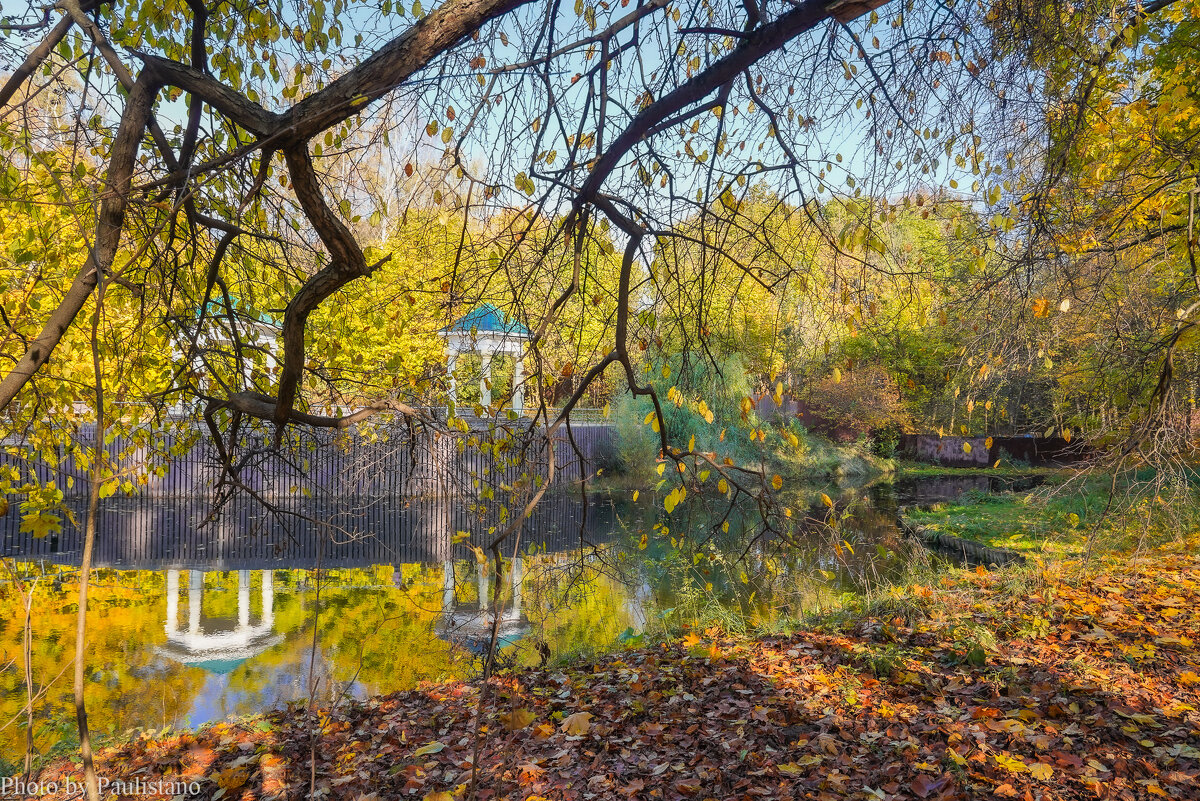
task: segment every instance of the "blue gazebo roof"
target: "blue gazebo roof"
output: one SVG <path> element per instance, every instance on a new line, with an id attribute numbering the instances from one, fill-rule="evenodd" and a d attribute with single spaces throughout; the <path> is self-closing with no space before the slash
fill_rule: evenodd
<path id="1" fill-rule="evenodd" d="M 276 327 L 281 327 L 281 321 L 270 314 L 252 308 L 238 296 L 230 296 L 231 304 L 235 312 L 242 314 L 257 322 Z M 207 304 L 205 317 L 224 317 L 227 313 L 225 302 L 215 299 L 210 299 Z M 194 311 L 196 319 L 200 318 L 200 308 L 198 305 Z"/>
<path id="2" fill-rule="evenodd" d="M 470 332 L 514 335 L 524 338 L 529 338 L 531 334 L 530 330 L 505 312 L 490 304 L 483 304 L 460 318 L 447 328 L 443 329 L 443 333 Z"/>

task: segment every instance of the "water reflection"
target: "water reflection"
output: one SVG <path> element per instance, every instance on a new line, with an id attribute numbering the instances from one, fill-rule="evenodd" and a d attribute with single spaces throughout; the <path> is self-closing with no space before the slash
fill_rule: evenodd
<path id="1" fill-rule="evenodd" d="M 105 506 L 96 544 L 97 571 L 89 608 L 89 704 L 94 727 L 102 732 L 195 725 L 313 698 L 324 703 L 473 675 L 496 620 L 503 664 L 536 664 L 564 654 L 613 648 L 620 639 L 660 624 L 727 612 L 732 620 L 760 621 L 812 611 L 825 598 L 899 577 L 913 558 L 913 546 L 896 528 L 896 506 L 945 490 L 927 479 L 919 484 L 836 490 L 839 520 L 798 531 L 786 540 L 756 536 L 754 509 L 728 510 L 701 497 L 679 505 L 670 516 L 648 492 L 638 504 L 627 494 L 595 497 L 585 509 L 576 496 L 551 495 L 521 532 L 521 546 L 497 576 L 493 565 L 479 562 L 470 546 L 483 541 L 499 510 L 482 512 L 441 503 L 371 499 L 332 507 L 310 502 L 282 520 L 242 506 L 207 525 L 198 525 L 208 511 L 202 502 L 113 502 Z M 33 593 L 33 674 L 37 692 L 35 739 L 40 751 L 72 733 L 74 712 L 68 670 L 72 658 L 79 534 L 69 528 L 53 541 L 19 533 L 16 514 L 0 519 L 3 554 L 15 559 L 15 579 L 0 584 L 0 727 L 0 760 L 18 761 L 23 749 L 26 689 L 22 667 L 23 591 Z M 827 512 L 818 502 L 808 513 L 819 519 Z M 456 542 L 457 531 L 474 532 L 465 542 Z M 797 510 L 810 503 L 798 492 Z"/>
<path id="2" fill-rule="evenodd" d="M 158 649 L 161 654 L 185 665 L 193 665 L 214 673 L 227 674 L 246 660 L 281 642 L 283 638 L 274 631 L 274 608 L 273 575 L 269 570 L 257 571 L 261 589 L 261 603 L 257 624 L 251 625 L 251 570 L 237 571 L 237 609 L 236 622 L 230 617 L 202 616 L 205 571 L 190 569 L 187 594 L 188 620 L 186 630 L 179 627 L 178 616 L 180 589 L 180 571 L 172 568 L 166 572 L 166 644 Z"/>

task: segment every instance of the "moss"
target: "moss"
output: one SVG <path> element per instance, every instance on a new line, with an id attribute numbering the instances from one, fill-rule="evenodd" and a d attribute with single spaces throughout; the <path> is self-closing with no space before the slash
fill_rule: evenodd
<path id="1" fill-rule="evenodd" d="M 899 459 L 894 462 L 897 474 L 902 477 L 957 476 L 989 476 L 1006 477 L 1045 476 L 1050 477 L 1062 474 L 1064 470 L 1058 467 L 1034 467 L 1015 465 L 1003 462 L 996 468 L 974 468 L 952 467 Z"/>
<path id="2" fill-rule="evenodd" d="M 992 494 L 970 491 L 953 503 L 940 503 L 926 509 L 907 511 L 906 521 L 940 532 L 976 541 L 991 547 L 1004 548 L 1042 557 L 1072 557 L 1095 551 L 1124 551 L 1172 538 L 1184 527 L 1182 521 L 1194 512 L 1194 508 L 1173 508 L 1157 495 L 1141 499 L 1119 490 L 1119 498 L 1110 503 L 1111 478 L 1103 475 L 1072 474 L 1055 470 L 1040 488 L 1028 492 Z"/>

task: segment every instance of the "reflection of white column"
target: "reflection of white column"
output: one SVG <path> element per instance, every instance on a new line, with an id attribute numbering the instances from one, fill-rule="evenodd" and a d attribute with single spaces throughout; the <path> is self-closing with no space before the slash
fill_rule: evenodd
<path id="1" fill-rule="evenodd" d="M 204 573 L 198 570 L 190 570 L 189 599 L 189 633 L 198 635 L 200 624 L 201 602 L 203 589 Z"/>
<path id="2" fill-rule="evenodd" d="M 453 561 L 448 560 L 443 563 L 443 589 L 442 610 L 444 614 L 448 614 L 453 610 L 455 599 L 455 581 Z"/>
<path id="3" fill-rule="evenodd" d="M 519 345 L 514 356 L 514 367 L 512 389 L 512 410 L 519 416 L 523 415 L 524 388 L 523 347 Z"/>
<path id="4" fill-rule="evenodd" d="M 486 610 L 489 608 L 488 587 L 488 577 L 486 567 L 483 563 L 477 566 L 477 582 L 479 598 L 479 605 L 481 610 Z"/>
<path id="5" fill-rule="evenodd" d="M 521 557 L 518 556 L 513 559 L 511 567 L 511 572 L 512 604 L 505 617 L 514 620 L 519 619 L 521 611 L 523 573 L 523 566 Z"/>
<path id="6" fill-rule="evenodd" d="M 262 571 L 262 624 L 268 628 L 273 627 L 274 620 L 273 611 L 273 573 L 270 569 Z"/>
<path id="7" fill-rule="evenodd" d="M 247 629 L 250 625 L 250 570 L 242 570 L 238 572 L 238 624 L 240 629 Z"/>
<path id="8" fill-rule="evenodd" d="M 179 571 L 175 569 L 167 570 L 166 585 L 167 607 L 165 630 L 168 635 L 176 633 L 178 626 Z"/>

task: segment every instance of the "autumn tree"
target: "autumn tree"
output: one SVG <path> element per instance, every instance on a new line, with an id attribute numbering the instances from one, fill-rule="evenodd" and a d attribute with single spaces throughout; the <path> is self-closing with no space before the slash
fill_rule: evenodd
<path id="1" fill-rule="evenodd" d="M 497 298 L 534 332 L 537 425 L 521 428 L 518 449 L 544 446 L 598 380 L 613 380 L 649 402 L 662 458 L 719 474 L 726 493 L 770 498 L 776 481 L 674 437 L 663 413 L 667 398 L 642 376 L 635 352 L 665 329 L 699 355 L 729 301 L 781 295 L 841 291 L 815 284 L 806 254 L 814 240 L 836 253 L 870 319 L 870 294 L 900 296 L 878 227 L 908 213 L 901 200 L 932 184 L 948 186 L 979 221 L 949 235 L 973 241 L 945 316 L 961 335 L 953 372 L 964 397 L 1016 363 L 1048 358 L 1045 336 L 1010 336 L 1092 308 L 1107 308 L 1116 333 L 1133 324 L 1138 347 L 1125 350 L 1130 402 L 1152 404 L 1140 430 L 1156 432 L 1196 317 L 1194 88 L 1176 66 L 1194 45 L 1196 2 L 1088 3 L 1074 12 L 1044 4 L 793 0 L 537 4 L 522 0 L 447 0 L 432 4 L 341 0 L 310 3 L 66 1 L 7 20 L 2 53 L 11 72 L 0 87 L 4 238 L 0 402 L 10 434 L 71 408 L 105 426 L 133 424 L 104 407 L 102 384 L 147 403 L 149 416 L 171 404 L 198 405 L 236 488 L 240 428 L 253 420 L 273 429 L 276 445 L 296 429 L 344 429 L 383 411 L 401 415 L 412 427 L 454 428 L 417 407 L 437 392 L 432 329 L 480 300 Z M 514 512 L 490 542 L 493 554 L 536 504 L 548 482 L 532 480 L 510 500 Z M 648 276 L 661 314 L 640 315 Z M 554 398 L 562 379 L 572 341 L 570 394 Z M 669 474 L 682 487 L 701 471 L 680 469 Z M 1100 372 L 1107 350 L 1085 342 Z M 332 403 L 359 407 L 340 415 L 317 407 Z M 843 212 L 821 211 L 836 194 Z"/>

